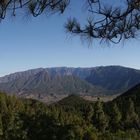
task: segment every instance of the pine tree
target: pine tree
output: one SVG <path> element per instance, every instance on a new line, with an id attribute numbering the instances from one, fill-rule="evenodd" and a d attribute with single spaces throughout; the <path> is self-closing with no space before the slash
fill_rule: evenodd
<path id="1" fill-rule="evenodd" d="M 95 110 L 93 118 L 93 123 L 98 130 L 102 132 L 106 132 L 105 131 L 108 125 L 108 121 L 107 117 L 104 112 L 103 109 L 103 103 L 99 100 L 98 100 L 95 105 Z"/>
<path id="2" fill-rule="evenodd" d="M 120 122 L 122 118 L 121 112 L 120 112 L 118 107 L 116 103 L 112 105 L 114 106 L 112 108 L 110 118 L 111 116 L 111 121 L 112 129 L 115 130 L 119 128 Z"/>
<path id="3" fill-rule="evenodd" d="M 135 110 L 134 103 L 132 100 L 133 99 L 129 99 L 127 106 L 125 119 L 126 126 L 133 128 L 137 128 L 139 125 L 139 119 L 138 115 Z"/>
<path id="4" fill-rule="evenodd" d="M 3 133 L 3 128 L 2 121 L 2 117 L 0 113 L 0 139 L 2 137 Z"/>

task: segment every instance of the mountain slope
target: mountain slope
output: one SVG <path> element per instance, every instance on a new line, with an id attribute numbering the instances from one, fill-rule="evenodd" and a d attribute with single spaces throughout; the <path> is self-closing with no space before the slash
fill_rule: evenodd
<path id="1" fill-rule="evenodd" d="M 105 67 L 97 67 L 97 68 L 92 70 L 90 74 L 86 79 L 87 82 L 94 84 L 92 85 L 100 86 L 105 89 L 117 92 L 121 92 L 122 93 L 127 90 L 131 88 L 137 84 L 140 83 L 140 71 L 135 69 L 128 68 L 117 66 L 109 66 Z"/>
<path id="2" fill-rule="evenodd" d="M 25 77 L 19 78 L 11 82 L 3 83 L 0 84 L 0 89 L 3 91 L 10 93 L 15 93 L 19 95 L 28 95 L 32 94 L 36 96 L 42 97 L 48 95 L 66 95 L 73 94 L 86 95 L 90 94 L 91 95 L 95 95 L 99 94 L 103 92 L 102 90 L 95 87 L 89 83 L 76 77 L 72 75 L 64 76 L 58 76 L 60 75 L 55 76 L 51 76 L 47 71 L 43 70 L 34 75 L 31 76 L 26 79 Z"/>
<path id="3" fill-rule="evenodd" d="M 135 106 L 138 107 L 139 107 L 139 112 L 140 110 L 140 84 L 139 84 L 135 86 L 124 93 L 115 99 L 114 100 L 113 102 L 117 102 L 120 103 L 125 104 L 125 102 L 126 102 L 130 99 L 133 101 Z"/>
<path id="4" fill-rule="evenodd" d="M 32 94 L 41 97 L 46 95 L 50 95 L 75 94 L 97 95 L 101 94 L 104 95 L 109 94 L 107 95 L 122 93 L 127 90 L 139 83 L 140 83 L 140 70 L 118 66 L 106 66 L 104 67 L 82 68 L 69 68 L 65 67 L 51 68 L 40 68 L 12 74 L 2 77 L 0 77 L 0 90 L 15 94 L 22 95 L 22 96 Z"/>

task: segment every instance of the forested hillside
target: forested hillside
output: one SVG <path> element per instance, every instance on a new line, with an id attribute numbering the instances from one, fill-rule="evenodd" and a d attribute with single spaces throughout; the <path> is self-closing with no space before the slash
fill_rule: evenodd
<path id="1" fill-rule="evenodd" d="M 134 99 L 132 95 L 127 93 L 119 97 L 113 101 L 108 103 L 104 103 L 100 101 L 100 99 L 96 102 L 92 102 L 86 101 L 78 96 L 72 95 L 62 100 L 55 104 L 48 106 L 45 104 L 35 100 L 19 99 L 13 96 L 8 96 L 3 93 L 0 93 L 0 140 L 47 140 L 105 140 L 109 140 L 125 138 L 128 139 L 139 140 L 140 136 L 140 104 L 137 102 L 140 101 L 139 91 L 137 91 L 139 86 L 133 89 Z"/>

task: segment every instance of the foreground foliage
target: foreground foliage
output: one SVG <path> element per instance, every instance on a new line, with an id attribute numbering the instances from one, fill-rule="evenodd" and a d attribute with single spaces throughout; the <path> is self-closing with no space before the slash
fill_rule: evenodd
<path id="1" fill-rule="evenodd" d="M 94 39 L 102 41 L 107 41 L 112 42 L 117 44 L 121 41 L 129 39 L 136 38 L 139 33 L 140 27 L 140 1 L 138 0 L 123 0 L 119 2 L 115 1 L 111 3 L 109 0 L 106 4 L 103 0 L 87 0 L 85 1 L 81 2 L 80 1 L 78 6 L 76 6 L 76 9 L 81 9 L 80 5 L 82 2 L 84 6 L 87 7 L 85 12 L 88 12 L 87 20 L 85 25 L 84 25 L 76 19 L 78 18 L 69 19 L 65 25 L 66 31 L 70 33 L 75 35 L 79 35 L 80 37 L 84 37 L 84 43 L 87 39 L 87 41 L 91 41 Z M 27 14 L 36 17 L 43 14 L 50 15 L 54 14 L 55 13 L 64 13 L 65 9 L 68 9 L 68 7 L 72 1 L 73 0 L 1 0 L 0 3 L 0 21 L 4 19 L 9 15 L 11 15 L 14 17 L 17 15 L 23 16 Z M 75 7 L 73 5 L 77 3 L 73 3 L 71 7 Z"/>
<path id="2" fill-rule="evenodd" d="M 114 140 L 119 140 L 127 138 L 129 140 L 133 139 L 134 140 L 139 140 L 140 136 L 140 114 L 139 103 L 136 108 L 135 104 L 135 100 L 130 95 L 129 99 L 125 100 L 125 96 L 112 102 L 108 103 L 102 103 L 99 99 L 96 103 L 88 102 L 77 96 L 72 95 L 64 99 L 58 103 L 48 106 L 40 102 L 33 100 L 18 99 L 13 96 L 8 96 L 2 93 L 0 95 L 0 140 L 111 140 L 116 139 Z"/>

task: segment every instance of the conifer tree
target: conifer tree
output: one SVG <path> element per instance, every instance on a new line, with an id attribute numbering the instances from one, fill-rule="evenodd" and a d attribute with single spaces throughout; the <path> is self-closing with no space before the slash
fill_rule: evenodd
<path id="1" fill-rule="evenodd" d="M 93 118 L 93 125 L 95 125 L 98 130 L 102 132 L 106 132 L 105 131 L 108 125 L 108 122 L 107 117 L 104 112 L 103 107 L 103 103 L 99 100 L 98 100 L 95 105 L 95 110 Z"/>
<path id="2" fill-rule="evenodd" d="M 0 113 L 0 138 L 2 138 L 3 132 L 3 128 L 2 121 L 2 117 Z"/>
<path id="3" fill-rule="evenodd" d="M 112 108 L 110 118 L 111 116 L 111 121 L 112 129 L 118 129 L 120 124 L 120 122 L 122 118 L 121 112 L 120 112 L 118 107 L 116 103 L 112 105 L 114 106 Z"/>
<path id="4" fill-rule="evenodd" d="M 125 118 L 125 122 L 127 126 L 133 128 L 137 128 L 139 125 L 139 118 L 137 113 L 136 113 L 133 100 L 130 98 L 129 99 L 129 100 L 127 104 L 126 112 L 125 116 L 126 114 Z"/>
<path id="5" fill-rule="evenodd" d="M 84 37 L 84 41 L 91 41 L 94 39 L 102 41 L 107 41 L 115 43 L 119 43 L 122 40 L 126 39 L 135 38 L 139 32 L 140 28 L 140 1 L 138 0 L 123 0 L 119 2 L 115 2 L 111 4 L 105 3 L 104 0 L 86 0 L 86 4 L 87 10 L 86 12 L 88 12 L 90 16 L 86 18 L 87 20 L 85 25 L 77 20 L 77 17 L 72 19 L 70 18 L 67 22 L 65 26 L 67 32 L 71 32 L 69 33 L 78 35 L 82 37 Z M 33 16 L 36 17 L 42 14 L 52 15 L 52 13 L 64 13 L 65 9 L 69 6 L 72 0 L 0 0 L 0 20 L 1 20 L 5 19 L 9 14 L 15 17 L 18 13 L 22 17 L 21 13 L 28 13 Z M 85 4 L 84 0 L 82 1 L 84 6 Z M 78 10 L 81 7 L 77 7 Z M 24 12 L 20 11 L 24 10 Z"/>

